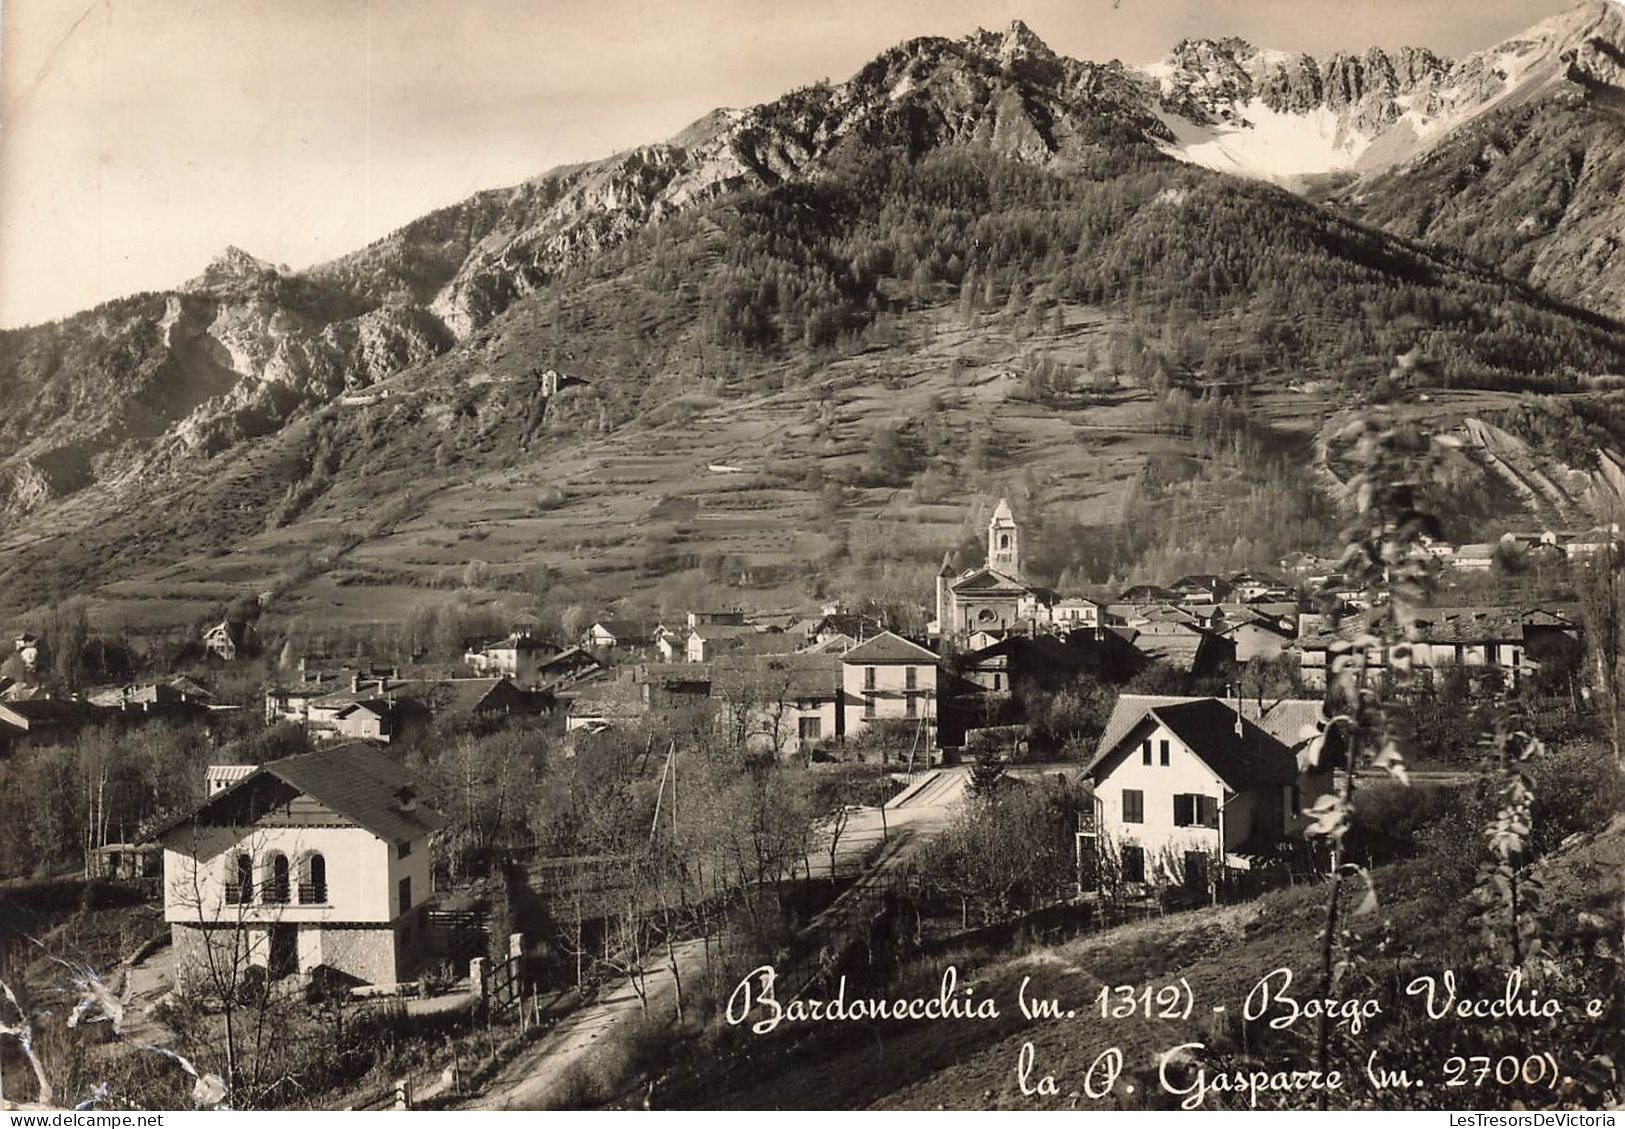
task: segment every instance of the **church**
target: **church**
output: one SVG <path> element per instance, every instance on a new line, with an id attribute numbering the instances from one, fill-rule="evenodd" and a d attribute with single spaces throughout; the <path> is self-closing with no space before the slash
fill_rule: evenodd
<path id="1" fill-rule="evenodd" d="M 988 525 L 986 564 L 956 575 L 947 554 L 936 580 L 936 617 L 932 633 L 944 639 L 963 640 L 980 632 L 998 636 L 1048 619 L 1047 594 L 1029 585 L 1023 578 L 1020 529 L 1007 500 L 1000 498 Z"/>

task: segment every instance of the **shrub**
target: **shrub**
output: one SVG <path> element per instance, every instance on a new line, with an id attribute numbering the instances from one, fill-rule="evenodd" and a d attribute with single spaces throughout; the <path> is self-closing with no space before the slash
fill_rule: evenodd
<path id="1" fill-rule="evenodd" d="M 1531 763 L 1535 779 L 1531 842 L 1537 855 L 1553 851 L 1568 835 L 1601 827 L 1615 814 L 1625 810 L 1625 776 L 1617 770 L 1607 749 L 1595 743 L 1579 742 L 1550 748 Z"/>
<path id="2" fill-rule="evenodd" d="M 1417 784 L 1407 787 L 1394 780 L 1361 787 L 1349 839 L 1350 849 L 1357 855 L 1363 854 L 1371 863 L 1378 864 L 1413 855 L 1422 849 L 1421 832 L 1463 805 L 1463 789 L 1459 786 L 1443 786 L 1435 784 Z"/>

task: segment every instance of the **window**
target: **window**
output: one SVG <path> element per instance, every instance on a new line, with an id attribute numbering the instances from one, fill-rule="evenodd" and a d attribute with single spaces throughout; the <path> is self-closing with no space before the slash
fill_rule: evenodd
<path id="1" fill-rule="evenodd" d="M 1168 740 L 1164 739 L 1159 742 L 1159 760 L 1160 766 L 1166 767 L 1170 765 L 1170 744 Z"/>
<path id="2" fill-rule="evenodd" d="M 241 853 L 235 856 L 233 868 L 233 880 L 229 878 L 226 886 L 225 899 L 228 904 L 247 904 L 252 901 L 253 881 L 253 866 L 251 857 L 247 854 Z"/>
<path id="3" fill-rule="evenodd" d="M 287 856 L 276 852 L 270 857 L 267 868 L 267 881 L 262 890 L 262 900 L 268 904 L 285 904 L 289 901 L 290 883 L 290 870 Z"/>
<path id="4" fill-rule="evenodd" d="M 917 668 L 913 666 L 909 666 L 905 668 L 905 688 L 912 690 L 917 688 Z"/>
<path id="5" fill-rule="evenodd" d="M 1144 796 L 1141 790 L 1125 789 L 1122 794 L 1123 814 L 1124 823 L 1144 823 Z"/>
<path id="6" fill-rule="evenodd" d="M 800 717 L 799 722 L 799 737 L 803 740 L 817 740 L 821 738 L 821 719 L 817 717 Z"/>
<path id="7" fill-rule="evenodd" d="M 907 717 L 913 718 L 918 715 L 917 699 L 915 695 L 910 694 L 905 696 L 905 708 Z"/>
<path id="8" fill-rule="evenodd" d="M 401 841 L 397 846 L 397 859 L 402 860 L 410 857 L 412 850 L 412 845 L 410 841 Z"/>
<path id="9" fill-rule="evenodd" d="M 994 673 L 992 676 L 993 683 L 992 688 L 995 692 L 1001 690 L 1002 676 L 998 673 Z"/>
<path id="10" fill-rule="evenodd" d="M 1174 824 L 1181 827 L 1196 826 L 1216 828 L 1218 824 L 1218 800 L 1214 797 L 1198 794 L 1178 794 L 1173 797 L 1174 813 Z"/>
<path id="11" fill-rule="evenodd" d="M 864 712 L 863 716 L 867 719 L 873 719 L 876 715 L 876 707 L 874 698 L 871 696 L 864 699 Z"/>
<path id="12" fill-rule="evenodd" d="M 876 688 L 876 668 L 872 666 L 864 667 L 864 689 L 868 690 L 872 690 Z"/>
<path id="13" fill-rule="evenodd" d="M 299 900 L 301 904 L 324 904 L 327 900 L 327 882 L 324 856 L 318 854 L 311 854 L 306 858 L 304 879 L 299 886 Z"/>
<path id="14" fill-rule="evenodd" d="M 411 879 L 408 875 L 400 879 L 398 885 L 398 902 L 399 906 L 398 913 L 404 914 L 410 910 L 412 904 Z"/>
<path id="15" fill-rule="evenodd" d="M 1145 859 L 1143 847 L 1133 845 L 1126 845 L 1121 848 L 1121 858 L 1122 880 L 1127 883 L 1143 883 L 1145 879 Z"/>
<path id="16" fill-rule="evenodd" d="M 1150 738 L 1146 738 L 1142 743 L 1142 764 L 1147 765 L 1152 765 L 1152 743 Z"/>
<path id="17" fill-rule="evenodd" d="M 999 548 L 1002 550 L 1008 550 L 1010 547 L 1010 536 L 1007 534 L 1001 534 L 999 541 Z"/>

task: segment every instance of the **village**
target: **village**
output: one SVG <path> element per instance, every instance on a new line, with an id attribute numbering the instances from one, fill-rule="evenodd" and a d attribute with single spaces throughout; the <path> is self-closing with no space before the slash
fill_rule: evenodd
<path id="1" fill-rule="evenodd" d="M 1587 611 L 1570 588 L 1525 604 L 1448 603 L 1421 609 L 1402 652 L 1367 632 L 1387 593 L 1343 582 L 1333 562 L 1304 554 L 1263 570 L 1064 593 L 1026 582 L 1020 517 L 1000 498 L 986 524 L 984 557 L 965 568 L 946 555 L 926 597 L 924 634 L 895 630 L 882 608 L 831 603 L 796 615 L 704 607 L 673 618 L 615 608 L 564 639 L 519 622 L 505 637 L 466 639 L 456 662 L 405 664 L 267 648 L 250 618 L 227 616 L 200 631 L 189 662 L 170 674 L 64 692 L 47 633 L 23 632 L 0 670 L 0 767 L 15 774 L 13 837 L 11 890 L 46 877 L 139 917 L 153 933 L 120 966 L 120 1019 L 159 1041 L 237 1010 L 294 1009 L 294 1028 L 333 1007 L 362 1019 L 390 1000 L 405 1024 L 488 1023 L 482 1068 L 408 1071 L 382 1085 L 373 1059 L 326 1079 L 327 1102 L 508 1106 L 567 1101 L 597 1036 L 665 1006 L 681 1018 L 697 982 L 720 988 L 736 963 L 772 948 L 811 981 L 874 947 L 873 928 L 902 897 L 918 914 L 911 950 L 928 937 L 1064 936 L 1324 880 L 1329 859 L 1308 831 L 1336 787 L 1337 739 L 1305 759 L 1322 730 L 1325 687 L 1352 663 L 1375 685 L 1399 675 L 1420 707 L 1412 772 L 1438 786 L 1466 784 L 1481 708 L 1513 700 L 1562 726 L 1585 728 L 1593 708 L 1583 669 Z M 1615 531 L 1508 533 L 1492 546 L 1422 547 L 1442 594 L 1486 561 L 1537 557 L 1570 578 L 1613 556 Z M 50 855 L 37 828 L 38 773 L 66 773 L 81 796 L 59 819 L 76 844 Z M 226 1087 L 247 1087 L 268 1053 L 231 1047 Z M 490 1022 L 507 1024 L 504 1049 L 488 1042 Z"/>
<path id="2" fill-rule="evenodd" d="M 542 983 L 559 1015 L 592 1015 L 594 984 L 628 979 L 645 1014 L 652 995 L 701 975 L 692 946 L 737 935 L 745 905 L 757 941 L 838 962 L 848 933 L 903 887 L 931 904 L 946 935 L 1040 920 L 1072 931 L 1238 899 L 1324 876 L 1325 858 L 1305 835 L 1338 767 L 1336 752 L 1304 767 L 1329 677 L 1354 655 L 1372 680 L 1398 673 L 1448 721 L 1414 771 L 1446 782 L 1465 779 L 1458 731 L 1479 703 L 1514 699 L 1576 725 L 1590 707 L 1581 677 L 1586 613 L 1573 598 L 1513 606 L 1445 603 L 1421 611 L 1402 657 L 1365 631 L 1374 594 L 1341 582 L 1333 563 L 1306 555 L 1281 561 L 1279 572 L 1181 576 L 1111 592 L 1059 593 L 1026 581 L 1022 522 L 1002 498 L 987 523 L 985 558 L 965 568 L 946 557 L 929 593 L 927 633 L 909 638 L 873 610 L 830 604 L 801 615 L 698 608 L 677 619 L 610 611 L 571 638 L 546 638 L 521 623 L 508 636 L 467 641 L 458 670 L 388 667 L 360 658 L 265 652 L 250 621 L 227 618 L 207 627 L 189 671 L 66 694 L 53 684 L 50 637 L 20 634 L 0 680 L 0 766 L 100 760 L 74 863 L 86 881 L 125 888 L 164 923 L 125 975 L 143 986 L 130 1021 L 173 1029 L 177 998 L 276 999 L 405 1000 L 409 1015 L 467 1007 L 546 1027 Z M 1614 531 L 1509 533 L 1493 546 L 1425 546 L 1441 576 L 1511 554 L 1543 556 L 1582 569 L 1615 545 Z M 1009 874 L 992 883 L 956 847 L 988 797 L 1010 795 L 1021 826 L 1000 828 Z M 168 748 L 167 780 L 139 805 L 116 802 L 118 746 Z M 217 701 L 208 679 L 254 663 L 270 672 L 258 703 Z M 585 1051 L 580 1038 L 553 1035 L 549 1068 L 509 1079 L 529 1100 Z M 769 890 L 777 926 L 758 920 Z M 31 876 L 59 873 L 42 853 Z M 621 805 L 616 827 L 589 828 Z M 536 1069 L 542 1050 L 513 1052 Z"/>

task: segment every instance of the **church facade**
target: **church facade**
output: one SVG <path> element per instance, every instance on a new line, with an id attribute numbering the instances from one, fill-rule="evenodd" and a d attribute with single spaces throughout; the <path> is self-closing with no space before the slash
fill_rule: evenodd
<path id="1" fill-rule="evenodd" d="M 979 631 L 999 636 L 1048 618 L 1043 593 L 1028 584 L 1023 576 L 1021 531 L 1007 500 L 1001 498 L 988 524 L 986 564 L 959 573 L 955 571 L 946 555 L 936 580 L 936 613 L 935 632 L 940 638 L 963 640 Z"/>

